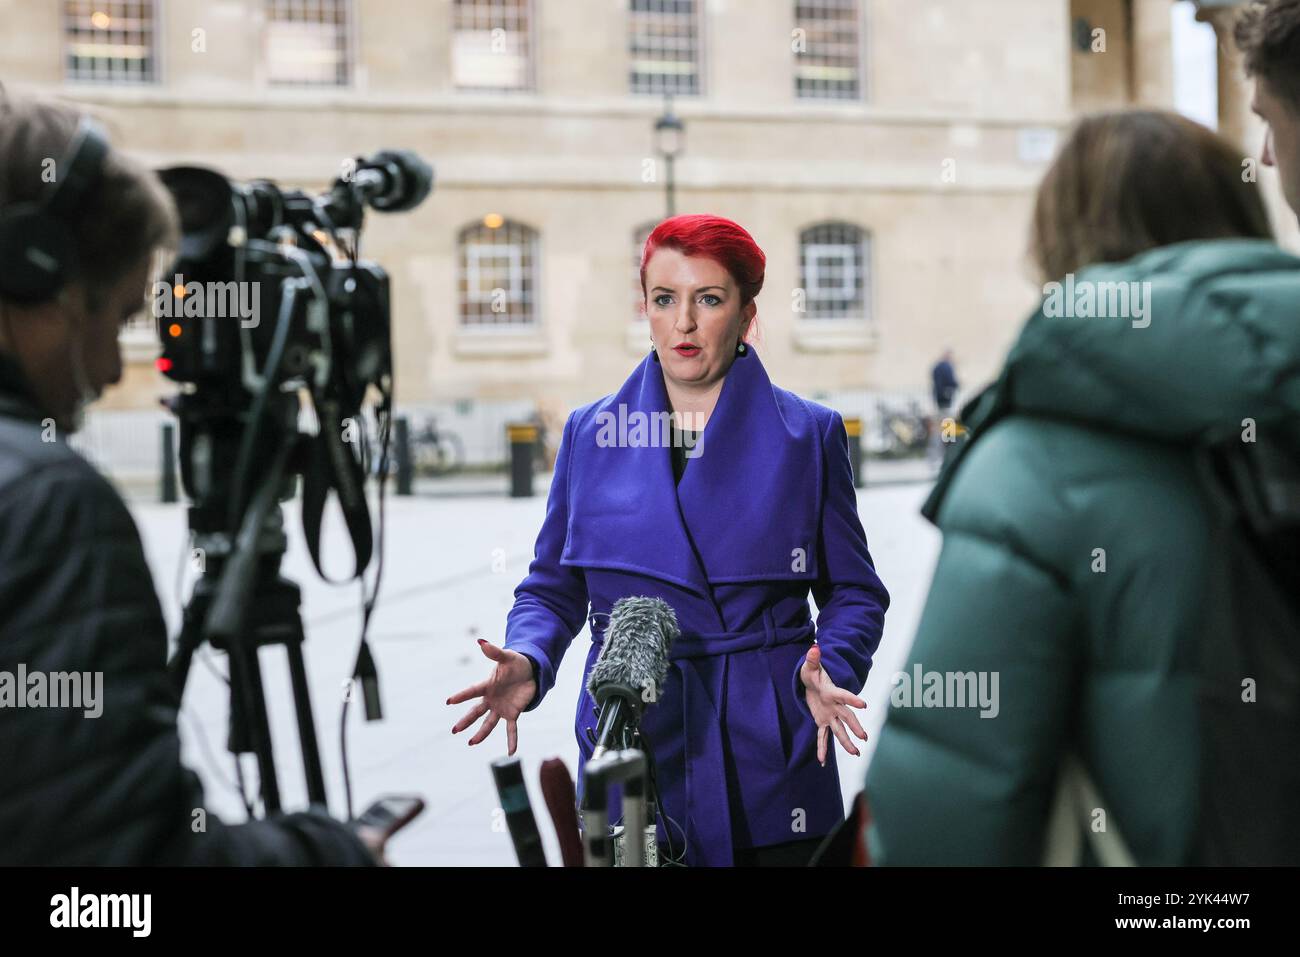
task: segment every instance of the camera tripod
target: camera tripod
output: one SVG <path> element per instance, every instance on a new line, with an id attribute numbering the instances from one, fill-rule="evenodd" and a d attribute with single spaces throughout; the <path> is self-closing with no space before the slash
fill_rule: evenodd
<path id="1" fill-rule="evenodd" d="M 204 642 L 228 655 L 230 670 L 230 726 L 228 750 L 236 754 L 256 753 L 264 810 L 269 815 L 281 809 L 262 674 L 258 654 L 261 647 L 284 644 L 287 654 L 309 803 L 327 806 L 324 781 L 311 706 L 302 648 L 306 636 L 300 612 L 301 588 L 279 573 L 286 543 L 278 497 L 294 442 L 282 443 L 253 495 L 234 542 L 228 534 L 196 529 L 196 541 L 204 550 L 205 560 L 202 574 L 186 607 L 176 651 L 168 665 L 178 702 L 182 696 L 194 654 Z M 192 506 L 190 520 L 193 528 L 196 510 Z"/>

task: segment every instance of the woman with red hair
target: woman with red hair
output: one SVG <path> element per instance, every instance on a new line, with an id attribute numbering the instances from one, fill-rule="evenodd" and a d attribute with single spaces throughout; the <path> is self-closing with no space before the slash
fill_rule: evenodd
<path id="1" fill-rule="evenodd" d="M 585 681 L 601 651 L 610 610 L 621 597 L 661 598 L 675 612 L 681 635 L 672 642 L 667 678 L 644 711 L 639 730 L 655 767 L 660 858 L 693 865 L 806 864 L 820 842 L 844 817 L 831 734 L 853 755 L 866 735 L 854 712 L 881 635 L 888 596 L 875 572 L 857 510 L 845 429 L 840 414 L 773 385 L 749 339 L 764 278 L 765 256 L 746 230 L 721 216 L 683 215 L 662 222 L 647 239 L 640 268 L 653 349 L 617 392 L 573 412 L 566 422 L 544 520 L 529 573 L 516 590 L 503 647 L 479 642 L 496 669 L 487 680 L 450 697 L 449 704 L 479 699 L 452 730 L 458 733 L 485 715 L 470 744 L 480 743 L 505 719 L 509 753 L 516 751 L 518 716 L 537 706 L 553 685 L 563 654 L 590 614 L 592 637 L 575 723 L 580 756 L 579 789 L 599 717 Z M 814 626 L 808 603 L 810 590 L 820 610 Z"/>

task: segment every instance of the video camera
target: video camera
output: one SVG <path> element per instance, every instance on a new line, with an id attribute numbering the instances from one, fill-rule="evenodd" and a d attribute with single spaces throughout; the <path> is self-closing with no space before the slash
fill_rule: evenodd
<path id="1" fill-rule="evenodd" d="M 159 171 L 179 210 L 182 232 L 178 259 L 154 289 L 153 310 L 162 344 L 158 369 L 182 388 L 165 403 L 179 418 L 181 479 L 191 503 L 187 517 L 203 572 L 185 609 L 180 639 L 170 667 L 178 694 L 183 691 L 193 653 L 204 641 L 230 655 L 232 753 L 257 752 L 266 812 L 278 811 L 279 803 L 257 648 L 282 643 L 288 652 L 310 801 L 326 803 L 301 651 L 303 635 L 298 587 L 278 573 L 286 545 L 279 502 L 289 499 L 301 474 L 303 528 L 313 560 L 323 578 L 319 533 L 327 496 L 335 493 L 352 540 L 358 579 L 372 558 L 372 527 L 363 485 L 371 450 L 362 413 L 368 392 L 374 389 L 381 461 L 386 458 L 392 403 L 391 324 L 388 275 L 379 265 L 358 258 L 365 209 L 394 213 L 416 208 L 432 190 L 433 170 L 412 152 L 386 151 L 348 163 L 328 191 L 319 195 L 283 190 L 265 179 L 239 184 L 207 168 L 177 167 Z M 381 717 L 375 674 L 363 627 L 355 677 L 361 680 L 368 719 Z M 299 429 L 304 398 L 309 398 L 316 422 L 315 432 Z M 374 593 L 365 601 L 364 620 L 368 624 Z"/>
<path id="2" fill-rule="evenodd" d="M 281 189 L 265 179 L 241 186 L 208 169 L 178 166 L 159 173 L 179 209 L 182 231 L 179 255 L 168 281 L 155 286 L 154 311 L 162 344 L 159 371 L 185 387 L 171 405 L 181 424 L 181 475 L 187 495 L 195 502 L 194 531 L 204 534 L 230 530 L 233 519 L 247 508 L 249 492 L 240 471 L 268 458 L 287 430 L 296 431 L 300 387 L 310 390 L 322 433 L 342 436 L 345 419 L 355 422 L 368 385 L 391 394 L 390 302 L 387 274 L 379 266 L 355 258 L 365 207 L 391 213 L 415 208 L 432 190 L 432 170 L 412 152 L 385 151 L 349 164 L 327 193 L 317 196 Z M 340 496 L 353 494 L 356 473 L 332 455 L 330 464 Z M 270 421 L 248 420 L 253 410 L 269 416 Z"/>

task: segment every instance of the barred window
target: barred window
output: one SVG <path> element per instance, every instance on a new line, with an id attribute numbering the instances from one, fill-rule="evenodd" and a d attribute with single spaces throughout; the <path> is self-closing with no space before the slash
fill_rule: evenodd
<path id="1" fill-rule="evenodd" d="M 452 70 L 454 85 L 459 89 L 507 91 L 531 90 L 533 86 L 531 0 L 455 0 L 453 10 Z"/>
<path id="2" fill-rule="evenodd" d="M 518 328 L 532 326 L 536 320 L 537 256 L 538 234 L 531 227 L 490 214 L 483 221 L 463 228 L 458 236 L 459 262 L 459 308 L 461 326 L 473 328 Z"/>
<path id="3" fill-rule="evenodd" d="M 633 238 L 632 273 L 633 317 L 634 322 L 645 318 L 640 308 L 644 298 L 641 287 L 640 274 L 641 257 L 646 243 L 651 233 L 659 224 L 657 220 L 640 224 L 634 231 Z"/>
<path id="4" fill-rule="evenodd" d="M 630 91 L 635 94 L 653 94 L 696 95 L 702 91 L 701 42 L 698 3 L 694 0 L 630 0 Z"/>
<path id="5" fill-rule="evenodd" d="M 153 0 L 67 0 L 63 5 L 63 25 L 66 78 L 72 81 L 104 83 L 151 83 L 157 80 L 157 10 Z"/>
<path id="6" fill-rule="evenodd" d="M 795 7 L 796 28 L 800 31 L 796 36 L 795 61 L 795 91 L 797 97 L 812 99 L 857 99 L 861 96 L 860 65 L 860 13 L 858 0 L 796 0 Z"/>
<path id="7" fill-rule="evenodd" d="M 801 287 L 805 291 L 806 319 L 864 320 L 868 319 L 869 263 L 869 236 L 864 230 L 850 223 L 832 222 L 815 225 L 800 233 Z"/>
<path id="8" fill-rule="evenodd" d="M 266 0 L 266 18 L 265 51 L 268 80 L 273 85 L 296 86 L 347 86 L 351 80 L 351 0 Z"/>

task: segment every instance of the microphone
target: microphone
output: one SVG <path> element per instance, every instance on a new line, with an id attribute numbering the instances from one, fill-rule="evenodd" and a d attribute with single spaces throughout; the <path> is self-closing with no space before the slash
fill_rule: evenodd
<path id="1" fill-rule="evenodd" d="M 671 644 L 680 634 L 675 612 L 663 599 L 643 597 L 627 597 L 618 600 L 613 607 L 602 650 L 588 677 L 587 690 L 597 704 L 598 720 L 593 761 L 612 748 L 618 750 L 630 747 L 631 734 L 638 726 L 645 703 L 658 700 L 666 677 Z"/>
<path id="2" fill-rule="evenodd" d="M 419 205 L 432 190 L 434 174 L 432 168 L 415 152 L 407 150 L 384 150 L 367 159 L 359 160 L 352 178 L 362 194 L 373 209 L 383 212 L 396 212 L 409 210 Z"/>
<path id="3" fill-rule="evenodd" d="M 547 863 L 541 838 L 524 781 L 521 764 L 518 757 L 508 757 L 494 760 L 491 765 L 494 779 L 513 845 L 521 867 L 546 867 Z"/>
<path id="4" fill-rule="evenodd" d="M 574 782 L 564 762 L 557 757 L 543 761 L 540 771 L 541 789 L 552 819 L 565 867 L 584 867 L 584 854 L 576 811 L 576 794 Z"/>

